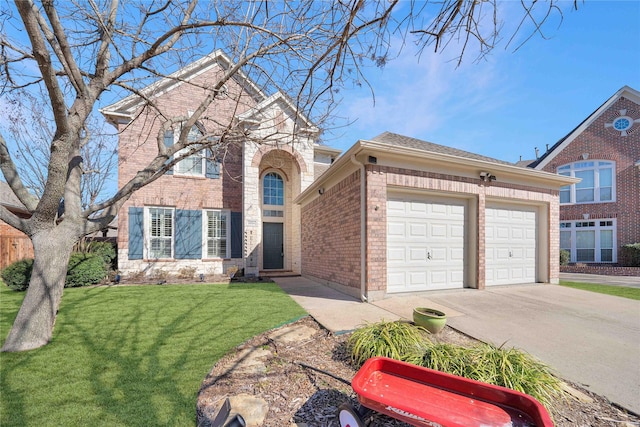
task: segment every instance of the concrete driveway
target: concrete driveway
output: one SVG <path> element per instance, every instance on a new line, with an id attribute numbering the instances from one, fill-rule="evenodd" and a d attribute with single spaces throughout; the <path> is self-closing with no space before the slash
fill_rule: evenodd
<path id="1" fill-rule="evenodd" d="M 421 304 L 431 301 L 453 314 L 448 316 L 448 325 L 485 342 L 523 349 L 548 364 L 564 378 L 577 383 L 636 413 L 640 413 L 640 301 L 621 298 L 552 285 L 520 285 L 514 286 L 489 288 L 483 291 L 469 290 L 444 291 L 409 295 L 397 295 L 373 304 L 407 318 L 416 301 L 426 298 Z"/>
<path id="2" fill-rule="evenodd" d="M 482 341 L 519 348 L 528 352 L 552 367 L 561 377 L 581 385 L 640 415 L 640 301 L 610 296 L 553 285 L 523 285 L 489 288 L 482 291 L 467 289 L 392 295 L 383 300 L 367 304 L 330 288 L 301 277 L 276 278 L 277 283 L 320 323 L 333 332 L 353 330 L 365 323 L 402 318 L 411 319 L 413 307 L 428 306 L 443 310 L 448 314 L 448 324 L 457 329 Z"/>

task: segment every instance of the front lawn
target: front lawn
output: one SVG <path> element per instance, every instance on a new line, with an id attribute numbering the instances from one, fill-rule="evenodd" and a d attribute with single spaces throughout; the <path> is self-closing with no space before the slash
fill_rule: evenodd
<path id="1" fill-rule="evenodd" d="M 587 283 L 564 281 L 560 281 L 560 285 L 583 290 L 605 294 L 621 297 L 637 300 L 640 300 L 640 288 L 634 288 L 630 287 L 618 286 L 599 284 Z"/>
<path id="2" fill-rule="evenodd" d="M 229 350 L 253 336 L 306 314 L 303 309 L 272 283 L 259 284 L 134 286 L 77 288 L 65 289 L 51 344 L 40 349 L 19 353 L 0 353 L 0 426 L 194 426 L 196 399 L 201 382 L 216 361 Z M 0 342 L 4 342 L 24 295 L 10 290 L 0 281 Z"/>

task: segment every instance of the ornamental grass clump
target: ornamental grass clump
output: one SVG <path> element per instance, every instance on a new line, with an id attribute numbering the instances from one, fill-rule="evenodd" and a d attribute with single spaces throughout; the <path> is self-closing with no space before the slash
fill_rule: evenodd
<path id="1" fill-rule="evenodd" d="M 382 321 L 361 328 L 353 332 L 347 343 L 352 362 L 361 366 L 367 359 L 377 356 L 382 356 L 413 363 L 418 362 L 425 350 L 425 346 L 431 344 L 427 337 L 428 332 L 424 329 L 407 322 L 400 321 L 386 322 Z"/>
<path id="2" fill-rule="evenodd" d="M 514 348 L 507 349 L 486 344 L 479 345 L 467 348 L 449 344 L 440 343 L 431 345 L 425 349 L 420 365 L 441 371 L 487 383 L 501 386 L 525 393 L 535 398 L 548 408 L 552 406 L 554 401 L 562 397 L 563 393 L 560 380 L 552 374 L 550 368 L 530 355 Z"/>

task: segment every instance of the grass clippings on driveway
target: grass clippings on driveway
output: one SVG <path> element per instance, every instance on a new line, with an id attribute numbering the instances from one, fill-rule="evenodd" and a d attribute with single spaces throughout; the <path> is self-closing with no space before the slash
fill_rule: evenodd
<path id="1" fill-rule="evenodd" d="M 621 297 L 637 300 L 640 300 L 640 288 L 634 288 L 630 287 L 588 283 L 565 281 L 560 281 L 560 285 L 573 288 Z"/>
<path id="2" fill-rule="evenodd" d="M 0 353 L 0 426 L 182 426 L 195 425 L 196 398 L 200 384 L 216 361 L 235 346 L 264 331 L 304 315 L 305 311 L 273 283 L 256 284 L 135 286 L 81 288 L 65 289 L 51 344 L 39 349 L 20 353 Z M 0 282 L 0 340 L 4 340 L 25 294 L 10 290 Z"/>

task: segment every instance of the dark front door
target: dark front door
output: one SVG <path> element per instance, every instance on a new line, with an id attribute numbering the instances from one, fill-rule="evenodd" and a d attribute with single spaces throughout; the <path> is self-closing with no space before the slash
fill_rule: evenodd
<path id="1" fill-rule="evenodd" d="M 283 269 L 284 250 L 283 247 L 283 223 L 263 223 L 263 269 L 267 270 L 270 269 Z"/>

